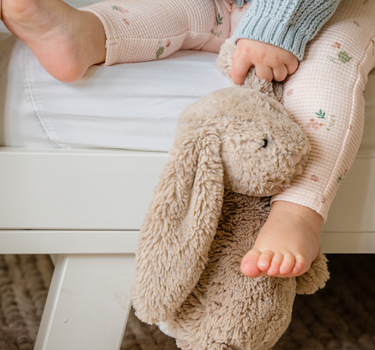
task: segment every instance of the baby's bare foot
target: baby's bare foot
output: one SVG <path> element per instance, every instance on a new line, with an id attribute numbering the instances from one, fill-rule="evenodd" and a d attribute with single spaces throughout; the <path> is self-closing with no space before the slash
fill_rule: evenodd
<path id="1" fill-rule="evenodd" d="M 267 276 L 280 277 L 293 277 L 298 276 L 306 272 L 310 267 L 312 262 L 318 254 L 320 242 L 319 241 L 323 220 L 321 216 L 311 209 L 293 203 L 282 201 L 277 201 L 273 203 L 270 214 L 257 239 L 252 249 L 244 257 L 241 264 L 241 270 L 243 274 L 249 277 Z"/>
<path id="2" fill-rule="evenodd" d="M 103 62 L 105 58 L 105 34 L 104 29 L 98 17 L 91 13 L 77 10 L 60 0 L 2 0 L 2 20 L 7 28 L 30 48 L 44 68 L 56 79 L 66 82 L 71 82 L 80 79 L 91 65 Z"/>

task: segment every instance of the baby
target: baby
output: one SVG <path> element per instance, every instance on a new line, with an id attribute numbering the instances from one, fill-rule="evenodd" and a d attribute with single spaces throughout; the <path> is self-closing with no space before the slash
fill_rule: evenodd
<path id="1" fill-rule="evenodd" d="M 284 81 L 284 105 L 293 118 L 299 123 L 308 136 L 312 146 L 309 162 L 304 172 L 288 189 L 272 198 L 271 212 L 253 248 L 242 258 L 241 271 L 248 277 L 266 276 L 285 277 L 298 276 L 307 271 L 318 253 L 321 228 L 326 219 L 331 202 L 354 159 L 360 143 L 363 126 L 364 107 L 362 94 L 368 73 L 375 65 L 373 49 L 375 34 L 375 0 L 274 0 L 254 0 L 242 18 L 232 38 L 237 45 L 230 74 L 235 84 L 242 84 L 249 68 L 255 65 L 257 77 L 272 81 Z M 9 30 L 29 46 L 42 65 L 53 77 L 64 82 L 72 82 L 81 78 L 89 67 L 96 64 L 108 65 L 165 58 L 179 49 L 203 50 L 217 53 L 225 39 L 230 36 L 230 18 L 234 9 L 243 7 L 243 0 L 237 0 L 235 4 L 230 0 L 109 0 L 77 10 L 60 0 L 2 0 L 2 19 Z M 305 46 L 309 41 L 308 47 L 304 58 Z"/>

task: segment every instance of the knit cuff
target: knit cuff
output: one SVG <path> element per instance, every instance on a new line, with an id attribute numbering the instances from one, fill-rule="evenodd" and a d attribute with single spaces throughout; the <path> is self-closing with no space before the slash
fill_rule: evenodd
<path id="1" fill-rule="evenodd" d="M 277 46 L 291 52 L 301 61 L 303 58 L 306 45 L 308 41 L 312 40 L 321 28 L 334 13 L 341 0 L 292 0 L 288 1 L 282 0 L 253 0 L 252 4 L 241 20 L 232 38 L 235 45 L 238 39 L 245 38 L 260 41 Z"/>

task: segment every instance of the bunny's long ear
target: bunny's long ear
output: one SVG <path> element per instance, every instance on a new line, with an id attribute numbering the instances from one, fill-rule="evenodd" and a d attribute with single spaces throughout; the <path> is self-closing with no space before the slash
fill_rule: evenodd
<path id="1" fill-rule="evenodd" d="M 296 294 L 311 294 L 315 293 L 318 289 L 322 289 L 326 284 L 328 280 L 330 275 L 328 269 L 327 263 L 328 261 L 326 257 L 322 252 L 321 246 L 317 258 L 313 261 L 311 266 L 309 270 L 296 278 L 297 283 Z"/>
<path id="2" fill-rule="evenodd" d="M 224 189 L 223 180 L 223 169 L 220 154 L 221 142 L 218 134 L 207 128 L 202 128 L 186 138 L 180 134 L 180 142 L 176 142 L 163 169 L 151 203 L 141 228 L 136 257 L 136 278 L 132 298 L 137 317 L 143 321 L 150 324 L 164 321 L 174 313 L 192 291 L 199 279 L 204 269 L 208 259 L 208 252 L 212 241 L 215 235 L 222 205 Z"/>

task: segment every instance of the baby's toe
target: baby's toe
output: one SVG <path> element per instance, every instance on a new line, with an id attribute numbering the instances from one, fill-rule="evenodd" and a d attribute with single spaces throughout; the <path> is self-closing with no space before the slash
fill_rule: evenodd
<path id="1" fill-rule="evenodd" d="M 258 268 L 262 271 L 267 271 L 269 268 L 271 264 L 272 259 L 274 256 L 274 252 L 273 252 L 269 250 L 264 250 L 266 251 L 263 251 L 259 258 L 258 263 Z"/>
<path id="2" fill-rule="evenodd" d="M 308 266 L 307 261 L 302 255 L 298 254 L 296 257 L 296 261 L 294 267 L 292 271 L 293 275 L 298 276 L 304 273 L 308 270 L 310 266 Z"/>
<path id="3" fill-rule="evenodd" d="M 279 270 L 281 264 L 282 264 L 284 257 L 284 255 L 280 253 L 276 253 L 273 258 L 271 264 L 271 265 L 268 270 L 267 273 L 269 276 L 276 276 L 280 273 Z"/>
<path id="4" fill-rule="evenodd" d="M 262 253 L 260 251 L 253 249 L 248 252 L 243 258 L 241 264 L 241 270 L 244 275 L 248 277 L 252 277 L 254 278 L 260 276 L 261 272 L 258 267 L 258 260 Z"/>
<path id="5" fill-rule="evenodd" d="M 293 254 L 289 253 L 284 254 L 284 258 L 279 270 L 279 271 L 281 275 L 285 275 L 291 273 L 295 265 L 296 260 Z"/>

